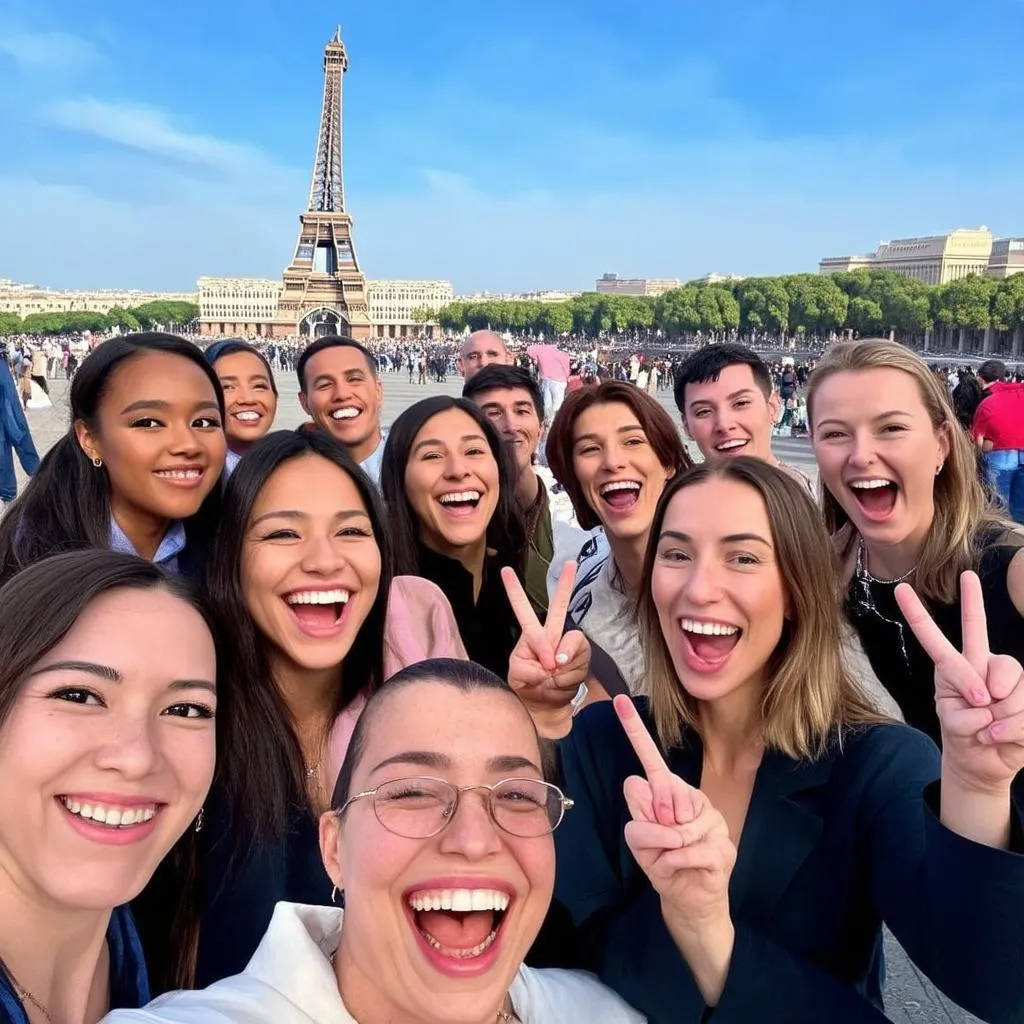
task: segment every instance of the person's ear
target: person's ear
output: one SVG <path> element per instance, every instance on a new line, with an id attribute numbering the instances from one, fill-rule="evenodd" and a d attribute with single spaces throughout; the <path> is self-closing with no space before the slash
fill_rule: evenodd
<path id="1" fill-rule="evenodd" d="M 304 391 L 300 391 L 298 394 L 299 403 L 303 410 L 307 416 L 312 416 L 307 401 Z"/>
<path id="2" fill-rule="evenodd" d="M 336 811 L 328 810 L 321 815 L 319 821 L 319 842 L 322 861 L 326 871 L 335 887 L 340 891 L 344 891 L 344 880 L 341 863 L 340 852 L 340 841 L 342 829 L 342 822 L 341 817 Z"/>
<path id="3" fill-rule="evenodd" d="M 80 448 L 91 461 L 102 458 L 97 436 L 89 429 L 84 420 L 78 419 L 74 422 L 74 431 Z"/>

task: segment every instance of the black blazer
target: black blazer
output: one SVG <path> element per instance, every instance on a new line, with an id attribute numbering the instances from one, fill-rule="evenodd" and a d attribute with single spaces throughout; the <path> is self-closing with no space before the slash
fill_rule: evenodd
<path id="1" fill-rule="evenodd" d="M 936 814 L 941 760 L 931 739 L 903 725 L 876 725 L 849 731 L 818 760 L 800 763 L 776 752 L 766 752 L 757 776 L 728 892 L 736 936 L 729 974 L 718 1007 L 710 1014 L 662 919 L 659 899 L 627 848 L 622 831 L 629 817 L 622 791 L 624 778 L 642 771 L 609 702 L 586 708 L 559 749 L 565 792 L 576 802 L 557 832 L 556 896 L 572 913 L 586 965 L 656 1024 L 689 1022 L 810 1022 L 883 1021 L 881 925 L 885 921 L 919 967 L 952 999 L 989 1022 L 1024 1021 L 1024 839 L 1019 808 L 1015 811 L 1010 853 L 966 841 L 941 825 Z M 684 746 L 668 752 L 670 769 L 694 786 L 699 785 L 703 760 L 700 738 L 689 732 Z M 646 702 L 637 702 L 646 719 Z"/>

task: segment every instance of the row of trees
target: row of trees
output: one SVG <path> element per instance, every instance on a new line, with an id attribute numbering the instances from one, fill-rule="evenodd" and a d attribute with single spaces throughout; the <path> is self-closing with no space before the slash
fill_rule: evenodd
<path id="1" fill-rule="evenodd" d="M 890 271 L 864 269 L 837 275 L 800 274 L 715 284 L 689 284 L 654 298 L 587 293 L 563 303 L 500 300 L 452 303 L 436 313 L 421 312 L 422 319 L 436 319 L 445 330 L 457 331 L 487 328 L 522 333 L 592 337 L 620 334 L 638 335 L 658 332 L 669 338 L 699 334 L 713 337 L 804 336 L 826 338 L 848 330 L 860 336 L 891 332 L 906 341 L 927 331 L 992 330 L 1011 333 L 1024 328 L 1024 274 L 1002 281 L 974 276 L 933 287 Z"/>
<path id="2" fill-rule="evenodd" d="M 30 314 L 23 318 L 13 313 L 0 313 L 0 335 L 21 334 L 67 334 L 85 331 L 102 332 L 119 328 L 126 331 L 148 330 L 160 327 L 167 329 L 180 329 L 193 323 L 199 316 L 198 306 L 193 303 L 177 301 L 155 301 L 131 308 L 113 307 L 107 312 L 82 311 Z"/>

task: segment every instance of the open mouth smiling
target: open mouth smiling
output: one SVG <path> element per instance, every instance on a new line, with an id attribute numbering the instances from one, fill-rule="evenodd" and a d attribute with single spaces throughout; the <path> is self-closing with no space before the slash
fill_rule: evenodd
<path id="1" fill-rule="evenodd" d="M 873 477 L 847 481 L 847 485 L 859 507 L 870 520 L 880 521 L 889 517 L 894 509 L 900 486 L 887 478 Z"/>
<path id="2" fill-rule="evenodd" d="M 715 450 L 720 453 L 727 454 L 738 453 L 748 445 L 748 439 L 734 438 L 715 445 Z"/>
<path id="3" fill-rule="evenodd" d="M 340 626 L 352 594 L 347 588 L 337 588 L 317 590 L 296 590 L 285 595 L 284 599 L 296 621 L 303 630 L 314 635 L 333 632 Z"/>
<path id="4" fill-rule="evenodd" d="M 616 512 L 629 512 L 638 504 L 642 486 L 641 482 L 634 480 L 622 480 L 605 483 L 599 489 L 599 495 L 602 501 Z"/>
<path id="5" fill-rule="evenodd" d="M 436 499 L 447 514 L 458 517 L 469 516 L 477 509 L 483 496 L 480 490 L 473 489 L 449 492 L 441 495 Z"/>
<path id="6" fill-rule="evenodd" d="M 336 421 L 343 421 L 353 419 L 357 417 L 362 413 L 362 409 L 354 406 L 344 406 L 333 410 L 330 414 L 330 418 Z"/>
<path id="7" fill-rule="evenodd" d="M 741 628 L 733 624 L 718 620 L 698 619 L 683 617 L 679 622 L 683 638 L 685 660 L 690 668 L 699 672 L 715 672 L 724 665 L 736 647 L 743 633 Z"/>
<path id="8" fill-rule="evenodd" d="M 513 899 L 511 893 L 496 889 L 415 889 L 406 894 L 406 904 L 417 934 L 436 959 L 452 961 L 451 967 L 463 966 L 484 956 L 498 940 L 509 907 Z"/>

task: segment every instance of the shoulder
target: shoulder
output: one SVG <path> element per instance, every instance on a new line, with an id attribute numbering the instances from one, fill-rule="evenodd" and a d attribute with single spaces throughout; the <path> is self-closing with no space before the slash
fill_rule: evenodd
<path id="1" fill-rule="evenodd" d="M 546 1024 L 556 1020 L 563 1024 L 641 1024 L 647 1019 L 591 974 L 580 971 L 553 969 L 532 969 L 523 965 L 509 990 L 517 1016 L 526 1024 Z"/>
<path id="2" fill-rule="evenodd" d="M 1019 615 L 1024 616 L 1024 545 L 1015 552 L 1010 560 L 1007 571 L 1006 582 L 1007 588 L 1011 601 Z"/>
<path id="3" fill-rule="evenodd" d="M 860 794 L 860 800 L 875 803 L 885 802 L 908 793 L 919 795 L 925 786 L 939 778 L 941 771 L 940 753 L 934 741 L 921 731 L 900 723 L 883 723 L 848 728 L 834 738 L 829 753 L 835 762 L 834 777 L 840 790 Z"/>
<path id="4" fill-rule="evenodd" d="M 159 997 L 142 1009 L 114 1011 L 104 1018 L 104 1024 L 186 1024 L 199 1021 L 209 1024 L 308 1024 L 312 1019 L 272 989 L 243 973 L 223 980 L 203 990 L 172 992 Z"/>

